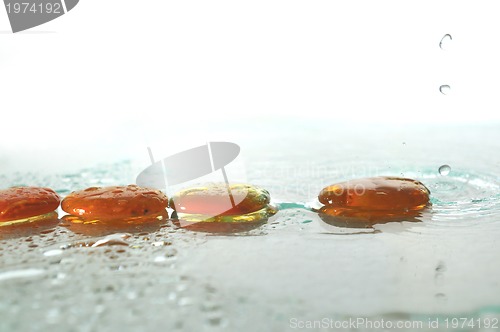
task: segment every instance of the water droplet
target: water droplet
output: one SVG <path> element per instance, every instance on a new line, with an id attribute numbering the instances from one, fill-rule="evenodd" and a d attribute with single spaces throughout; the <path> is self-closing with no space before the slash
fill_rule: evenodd
<path id="1" fill-rule="evenodd" d="M 444 263 L 443 262 L 439 262 L 436 268 L 435 267 L 435 271 L 440 273 L 446 271 L 446 267 Z"/>
<path id="2" fill-rule="evenodd" d="M 44 274 L 46 270 L 30 268 L 32 269 L 17 270 L 13 270 L 0 273 L 0 281 L 4 281 L 5 280 L 22 278 L 37 277 Z"/>
<path id="3" fill-rule="evenodd" d="M 186 297 L 184 297 L 179 299 L 178 304 L 180 306 L 189 306 L 193 304 L 194 302 L 192 298 Z"/>
<path id="4" fill-rule="evenodd" d="M 446 50 L 449 46 L 450 43 L 452 39 L 452 36 L 449 34 L 447 34 L 443 36 L 439 44 L 439 46 L 442 50 Z"/>
<path id="5" fill-rule="evenodd" d="M 154 258 L 154 262 L 158 263 L 165 262 L 167 259 L 167 257 L 163 256 L 158 256 Z"/>
<path id="6" fill-rule="evenodd" d="M 47 257 L 58 256 L 62 254 L 63 252 L 63 250 L 61 249 L 52 249 L 54 250 L 49 250 L 43 253 L 43 255 Z"/>
<path id="7" fill-rule="evenodd" d="M 442 85 L 439 87 L 439 91 L 443 94 L 446 95 L 450 93 L 451 89 L 449 85 Z"/>
<path id="8" fill-rule="evenodd" d="M 208 320 L 209 325 L 214 326 L 220 326 L 222 321 L 222 318 L 219 316 L 215 316 L 213 317 L 209 317 Z"/>
<path id="9" fill-rule="evenodd" d="M 126 246 L 130 245 L 123 239 L 126 239 L 130 237 L 130 234 L 113 234 L 97 241 L 90 246 L 93 247 L 109 246 L 114 245 L 122 245 Z"/>
<path id="10" fill-rule="evenodd" d="M 445 176 L 449 174 L 451 170 L 451 167 L 450 166 L 445 164 L 446 165 L 443 165 L 439 167 L 439 171 L 440 175 Z"/>

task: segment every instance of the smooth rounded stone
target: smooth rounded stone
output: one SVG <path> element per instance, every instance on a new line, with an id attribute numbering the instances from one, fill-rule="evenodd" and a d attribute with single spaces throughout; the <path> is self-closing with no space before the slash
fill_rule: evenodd
<path id="1" fill-rule="evenodd" d="M 140 187 L 136 185 L 130 185 L 126 186 L 98 187 L 93 187 L 80 191 L 73 192 L 63 199 L 62 204 L 62 209 L 66 212 L 74 216 L 78 216 L 85 220 L 114 220 L 132 218 L 153 215 L 162 213 L 168 205 L 168 198 L 162 191 L 153 189 Z"/>
<path id="2" fill-rule="evenodd" d="M 319 201 L 327 206 L 331 206 L 339 208 L 354 208 L 362 210 L 377 211 L 399 211 L 403 212 L 411 210 L 420 210 L 429 205 L 429 198 L 430 192 L 421 182 L 407 178 L 389 177 L 374 177 L 370 178 L 356 179 L 332 185 L 325 188 L 321 191 L 318 197 Z"/>
<path id="3" fill-rule="evenodd" d="M 0 190 L 0 223 L 8 222 L 16 220 L 20 220 L 46 214 L 52 212 L 57 209 L 60 203 L 60 198 L 53 189 L 38 187 L 13 187 L 6 189 Z"/>
<path id="4" fill-rule="evenodd" d="M 246 184 L 229 184 L 229 191 L 226 183 L 213 183 L 204 186 L 200 186 L 186 189 L 174 194 L 170 200 L 170 207 L 179 213 L 188 214 L 195 214 L 209 216 L 228 216 L 245 215 L 265 208 L 270 203 L 270 195 L 268 191 L 252 185 Z M 233 206 L 229 192 L 230 192 L 234 202 Z"/>

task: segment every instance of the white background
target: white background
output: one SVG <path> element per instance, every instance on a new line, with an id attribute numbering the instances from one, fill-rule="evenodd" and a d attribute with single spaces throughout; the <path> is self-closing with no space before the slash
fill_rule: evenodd
<path id="1" fill-rule="evenodd" d="M 38 167 L 53 166 L 55 162 L 73 167 L 95 159 L 123 157 L 140 152 L 147 159 L 144 147 L 154 144 L 167 145 L 174 150 L 216 139 L 235 139 L 224 123 L 239 123 L 239 135 L 252 135 L 259 123 L 293 117 L 322 122 L 377 125 L 388 124 L 395 126 L 499 121 L 500 60 L 498 7 L 496 1 L 343 1 L 110 1 L 82 0 L 73 10 L 58 19 L 22 33 L 12 34 L 4 7 L 0 9 L 0 161 L 5 169 L 36 163 Z M 439 41 L 447 32 L 454 38 L 445 51 L 439 48 Z M 451 85 L 450 94 L 445 96 L 438 91 L 441 84 Z"/>

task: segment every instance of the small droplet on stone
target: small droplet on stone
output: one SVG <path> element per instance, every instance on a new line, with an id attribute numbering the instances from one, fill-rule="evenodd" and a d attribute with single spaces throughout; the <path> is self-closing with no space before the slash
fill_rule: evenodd
<path id="1" fill-rule="evenodd" d="M 449 44 L 452 39 L 452 36 L 449 34 L 445 34 L 442 38 L 439 44 L 439 46 L 442 50 L 446 50 L 448 48 Z"/>
<path id="2" fill-rule="evenodd" d="M 451 89 L 449 85 L 442 85 L 439 87 L 439 91 L 444 95 L 448 95 L 450 93 Z"/>
<path id="3" fill-rule="evenodd" d="M 440 175 L 445 176 L 449 174 L 451 170 L 451 167 L 450 166 L 445 164 L 446 165 L 443 165 L 439 167 L 439 171 Z"/>

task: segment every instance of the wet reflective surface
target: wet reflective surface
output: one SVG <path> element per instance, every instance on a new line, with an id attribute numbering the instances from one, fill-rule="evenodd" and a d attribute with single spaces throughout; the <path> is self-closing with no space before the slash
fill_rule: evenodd
<path id="1" fill-rule="evenodd" d="M 0 330 L 98 330 L 104 326 L 111 330 L 231 331 L 288 330 L 291 318 L 306 319 L 366 317 L 376 320 L 426 321 L 456 317 L 493 318 L 500 316 L 498 264 L 500 257 L 500 159 L 493 151 L 500 151 L 499 130 L 493 126 L 432 128 L 371 129 L 351 127 L 332 131 L 329 126 L 297 123 L 305 132 L 299 137 L 273 132 L 274 124 L 261 128 L 263 137 L 241 142 L 246 159 L 247 181 L 269 191 L 278 212 L 261 224 L 247 223 L 248 229 L 233 229 L 234 224 L 223 224 L 228 230 L 193 229 L 176 221 L 169 209 L 169 218 L 119 227 L 110 223 L 73 223 L 54 219 L 28 229 L 0 227 Z M 322 219 L 317 195 L 325 185 L 353 179 L 387 175 L 401 177 L 401 173 L 424 184 L 430 191 L 431 209 L 424 209 L 401 220 L 360 226 L 345 218 Z M 64 197 L 76 188 L 130 183 L 146 165 L 132 162 L 118 162 L 52 175 L 17 173 L 0 176 L 1 187 L 24 184 L 50 186 Z M 440 174 L 439 167 L 448 164 L 452 170 L 446 175 Z M 352 137 L 351 142 L 341 141 L 339 137 Z"/>

